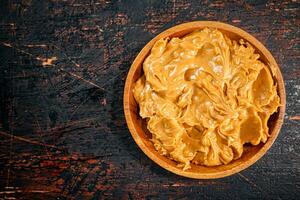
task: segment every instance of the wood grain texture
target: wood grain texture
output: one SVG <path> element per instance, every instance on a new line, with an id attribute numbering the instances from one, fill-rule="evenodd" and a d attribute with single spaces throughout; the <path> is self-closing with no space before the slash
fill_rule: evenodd
<path id="1" fill-rule="evenodd" d="M 166 1 L 119 1 L 39 0 L 2 0 L 0 8 L 0 162 L 0 199 L 184 199 L 297 199 L 300 191 L 300 133 L 299 129 L 300 103 L 299 99 L 300 85 L 300 1 L 294 1 L 187 1 L 180 0 Z M 281 68 L 285 80 L 287 96 L 287 111 L 284 124 L 280 134 L 273 146 L 264 157 L 248 169 L 228 178 L 202 181 L 185 178 L 169 173 L 150 160 L 142 153 L 134 142 L 127 128 L 123 114 L 122 101 L 124 82 L 128 70 L 134 58 L 144 45 L 158 33 L 177 24 L 196 20 L 218 20 L 240 27 L 258 38 L 271 52 Z"/>

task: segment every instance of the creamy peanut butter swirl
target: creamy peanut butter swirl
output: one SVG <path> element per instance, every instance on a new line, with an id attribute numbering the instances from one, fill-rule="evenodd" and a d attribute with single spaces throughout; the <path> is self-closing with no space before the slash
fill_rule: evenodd
<path id="1" fill-rule="evenodd" d="M 242 156 L 244 143 L 257 145 L 261 142 L 265 143 L 268 138 L 268 119 L 277 109 L 280 103 L 275 84 L 272 77 L 272 73 L 266 65 L 259 60 L 259 56 L 251 45 L 243 40 L 237 41 L 231 40 L 218 30 L 206 28 L 187 35 L 182 38 L 162 39 L 158 40 L 153 47 L 150 54 L 143 63 L 144 75 L 135 83 L 134 96 L 139 105 L 141 117 L 147 119 L 147 127 L 152 134 L 152 142 L 159 153 L 177 161 L 184 170 L 189 169 L 191 163 L 209 166 L 215 166 L 225 164 Z"/>

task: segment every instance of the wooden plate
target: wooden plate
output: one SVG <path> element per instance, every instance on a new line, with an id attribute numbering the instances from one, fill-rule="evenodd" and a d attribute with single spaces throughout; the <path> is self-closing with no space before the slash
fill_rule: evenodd
<path id="1" fill-rule="evenodd" d="M 224 23 L 211 21 L 196 21 L 175 26 L 159 34 L 153 39 L 143 48 L 135 59 L 128 73 L 124 90 L 124 97 L 123 101 L 124 105 L 124 111 L 128 127 L 135 141 L 146 155 L 160 166 L 176 174 L 187 177 L 199 179 L 210 179 L 228 176 L 238 172 L 248 167 L 253 164 L 265 154 L 272 145 L 278 135 L 283 122 L 285 110 L 286 97 L 283 78 L 279 68 L 275 60 L 271 54 L 262 43 L 248 33 L 236 27 Z M 256 51 L 261 55 L 260 60 L 271 65 L 276 69 L 274 79 L 276 81 L 278 88 L 277 88 L 282 104 L 279 108 L 277 113 L 273 114 L 268 122 L 270 137 L 265 144 L 262 143 L 256 146 L 244 146 L 244 151 L 242 157 L 226 165 L 211 167 L 196 165 L 192 164 L 192 168 L 184 172 L 181 168 L 176 167 L 177 163 L 158 153 L 149 139 L 151 135 L 146 127 L 146 122 L 139 115 L 138 110 L 138 106 L 133 96 L 132 90 L 135 82 L 143 74 L 142 67 L 143 61 L 148 55 L 152 47 L 157 40 L 168 37 L 181 37 L 193 31 L 205 28 L 205 27 L 216 28 L 225 34 L 231 39 L 238 40 L 242 38 L 252 44 Z"/>

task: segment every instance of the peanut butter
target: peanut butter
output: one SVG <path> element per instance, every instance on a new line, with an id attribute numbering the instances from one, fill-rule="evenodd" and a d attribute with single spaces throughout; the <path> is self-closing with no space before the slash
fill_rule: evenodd
<path id="1" fill-rule="evenodd" d="M 233 160 L 240 158 L 243 152 L 243 146 L 246 142 L 256 146 L 261 142 L 265 143 L 269 137 L 268 130 L 268 120 L 273 113 L 277 111 L 280 101 L 272 75 L 267 65 L 260 61 L 259 56 L 251 45 L 243 40 L 237 41 L 231 40 L 219 30 L 207 28 L 193 32 L 181 38 L 163 39 L 158 40 L 153 47 L 150 54 L 145 60 L 143 64 L 144 75 L 135 83 L 134 96 L 140 108 L 139 115 L 147 120 L 147 129 L 153 134 L 151 140 L 159 153 L 168 157 L 173 160 L 178 162 L 178 166 L 186 170 L 190 168 L 191 163 L 208 166 L 215 166 L 229 163 Z"/>

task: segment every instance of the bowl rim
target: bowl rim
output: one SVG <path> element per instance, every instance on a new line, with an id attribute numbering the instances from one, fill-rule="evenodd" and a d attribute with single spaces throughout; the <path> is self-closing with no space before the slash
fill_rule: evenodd
<path id="1" fill-rule="evenodd" d="M 252 165 L 262 157 L 271 147 L 278 135 L 283 124 L 286 106 L 286 96 L 284 82 L 280 68 L 272 55 L 269 51 L 260 41 L 250 34 L 240 28 L 218 21 L 194 21 L 180 24 L 163 31 L 148 42 L 142 49 L 135 58 L 128 72 L 124 88 L 123 105 L 126 122 L 129 130 L 136 143 L 140 148 L 150 159 L 163 168 L 178 175 L 190 178 L 199 179 L 214 179 L 229 176 L 239 172 L 247 168 Z M 165 38 L 171 35 L 187 29 L 203 29 L 204 27 L 215 28 L 234 33 L 249 42 L 265 56 L 267 61 L 276 69 L 276 80 L 278 84 L 279 98 L 280 96 L 281 103 L 278 116 L 271 134 L 267 141 L 258 151 L 258 152 L 251 157 L 246 161 L 230 169 L 223 171 L 218 171 L 207 174 L 201 174 L 190 171 L 184 171 L 181 169 L 171 165 L 158 159 L 156 154 L 150 151 L 144 143 L 138 133 L 132 119 L 130 112 L 130 96 L 133 77 L 140 64 L 140 57 L 148 54 L 155 42 L 161 38 Z"/>

